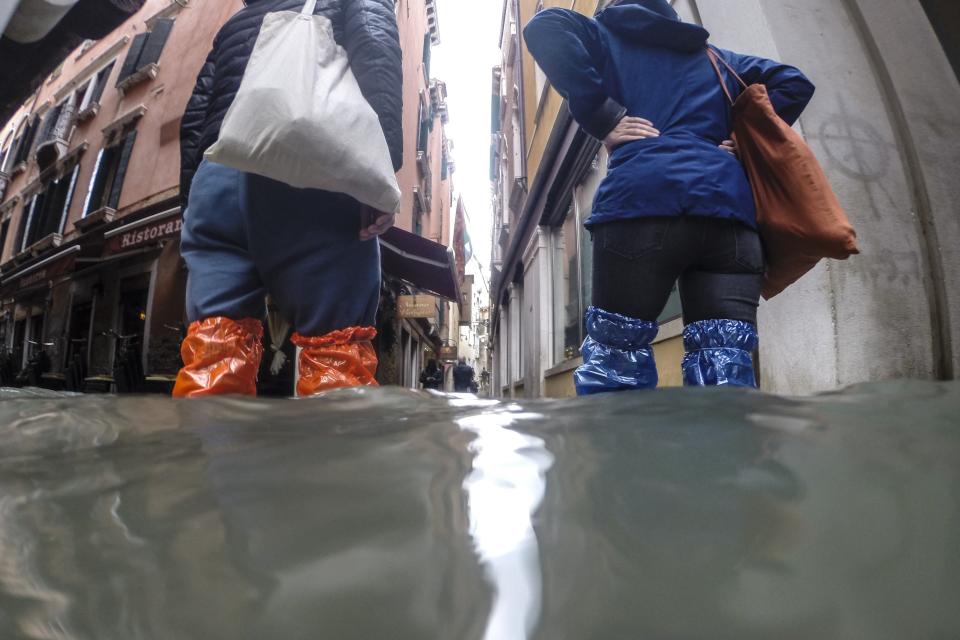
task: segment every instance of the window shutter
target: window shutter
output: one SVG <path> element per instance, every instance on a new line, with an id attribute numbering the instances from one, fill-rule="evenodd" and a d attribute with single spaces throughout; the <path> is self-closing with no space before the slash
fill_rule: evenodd
<path id="1" fill-rule="evenodd" d="M 9 172 L 9 171 L 15 163 L 15 160 L 19 152 L 19 145 L 21 141 L 21 137 L 15 137 L 7 151 L 7 154 L 4 160 L 3 166 L 0 166 L 0 171 Z"/>
<path id="2" fill-rule="evenodd" d="M 97 74 L 94 87 L 87 106 L 94 104 L 98 104 L 103 94 L 104 90 L 114 66 L 114 62 L 111 62 L 107 67 Z"/>
<path id="3" fill-rule="evenodd" d="M 77 111 L 80 112 L 84 111 L 91 103 L 91 97 L 97 81 L 96 75 L 94 77 L 87 81 L 82 90 L 78 90 L 77 94 L 81 97 L 78 106 Z"/>
<path id="4" fill-rule="evenodd" d="M 83 208 L 83 212 L 82 214 L 84 217 L 90 213 L 91 213 L 92 197 L 98 177 L 104 153 L 104 149 L 101 148 L 97 156 L 93 171 L 91 177 Z"/>
<path id="5" fill-rule="evenodd" d="M 167 18 L 163 18 L 156 21 L 152 30 L 144 46 L 137 65 L 138 70 L 150 64 L 153 64 L 158 62 L 173 26 L 174 20 Z"/>
<path id="6" fill-rule="evenodd" d="M 430 33 L 424 35 L 423 54 L 424 75 L 428 85 L 430 81 L 431 49 L 431 45 L 432 45 Z"/>
<path id="7" fill-rule="evenodd" d="M 78 177 L 80 167 L 79 162 L 74 168 L 70 180 L 70 182 L 63 209 L 62 208 L 61 217 L 57 233 L 63 234 L 68 216 Z"/>
<path id="8" fill-rule="evenodd" d="M 116 174 L 114 178 L 107 206 L 117 210 L 125 176 L 132 151 L 132 148 L 136 138 L 136 130 L 128 134 L 123 143 Z"/>
<path id="9" fill-rule="evenodd" d="M 27 247 L 28 231 L 30 225 L 31 225 L 39 195 L 40 194 L 35 194 L 32 200 L 26 217 L 21 224 L 18 236 L 17 248 L 17 252 L 21 252 Z"/>
<path id="10" fill-rule="evenodd" d="M 121 83 L 138 70 L 139 66 L 138 61 L 143 50 L 149 35 L 148 33 L 142 33 L 135 36 L 131 44 L 117 80 L 116 86 L 120 87 Z"/>
<path id="11" fill-rule="evenodd" d="M 36 119 L 35 119 L 28 124 L 21 140 L 21 143 L 14 161 L 14 165 L 26 161 L 32 148 L 39 124 Z"/>

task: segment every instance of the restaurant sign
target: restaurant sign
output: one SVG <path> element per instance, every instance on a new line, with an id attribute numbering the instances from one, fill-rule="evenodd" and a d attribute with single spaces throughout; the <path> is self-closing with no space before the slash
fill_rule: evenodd
<path id="1" fill-rule="evenodd" d="M 182 227 L 182 218 L 178 213 L 147 223 L 133 223 L 120 228 L 108 238 L 104 251 L 104 255 L 112 255 L 132 250 L 156 243 L 163 239 L 179 235 Z"/>
<path id="2" fill-rule="evenodd" d="M 17 292 L 47 284 L 71 272 L 74 268 L 76 261 L 76 248 L 66 251 L 33 267 L 27 267 L 20 276 L 15 274 L 3 280 L 0 295 L 11 295 Z"/>
<path id="3" fill-rule="evenodd" d="M 437 313 L 437 297 L 430 295 L 402 295 L 397 297 L 397 303 L 398 317 L 402 318 L 411 319 L 421 318 L 428 319 L 436 317 Z"/>
<path id="4" fill-rule="evenodd" d="M 458 348 L 455 344 L 451 346 L 443 346 L 440 348 L 439 355 L 440 360 L 450 362 L 456 361 L 458 358 Z"/>
<path id="5" fill-rule="evenodd" d="M 19 278 L 17 288 L 20 290 L 28 289 L 37 285 L 44 284 L 48 281 L 53 280 L 68 273 L 73 269 L 75 262 L 75 256 L 71 255 L 50 264 L 42 268 L 37 269 Z"/>

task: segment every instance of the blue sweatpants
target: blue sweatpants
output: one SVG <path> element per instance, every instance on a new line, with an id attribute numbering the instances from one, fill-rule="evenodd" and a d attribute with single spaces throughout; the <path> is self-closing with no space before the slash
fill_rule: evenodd
<path id="1" fill-rule="evenodd" d="M 304 336 L 319 336 L 351 326 L 374 326 L 380 292 L 380 252 L 378 240 L 360 241 L 360 205 L 350 197 L 319 190 L 297 189 L 272 180 L 204 161 L 194 176 L 181 235 L 181 253 L 188 267 L 187 312 L 190 323 L 219 315 L 234 319 L 265 317 L 264 295 L 269 293 L 280 311 L 293 323 L 294 330 Z"/>

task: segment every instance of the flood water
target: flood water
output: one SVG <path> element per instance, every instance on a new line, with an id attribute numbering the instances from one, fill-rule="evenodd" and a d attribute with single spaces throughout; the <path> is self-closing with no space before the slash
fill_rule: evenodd
<path id="1" fill-rule="evenodd" d="M 67 397 L 28 391 L 0 391 L 0 639 L 220 639 L 254 638 L 559 640 L 606 639 L 960 639 L 960 384 L 910 383 L 873 384 L 813 398 L 788 399 L 725 389 L 656 391 L 560 401 L 501 402 L 385 389 L 342 392 L 316 399 L 175 401 L 158 397 Z"/>

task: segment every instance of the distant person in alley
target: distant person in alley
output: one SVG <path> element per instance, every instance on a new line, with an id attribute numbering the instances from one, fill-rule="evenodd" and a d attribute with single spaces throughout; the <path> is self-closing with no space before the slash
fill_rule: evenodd
<path id="1" fill-rule="evenodd" d="M 453 371 L 454 387 L 454 392 L 465 393 L 476 392 L 475 375 L 474 369 L 466 363 L 465 358 L 460 358 Z"/>
<path id="2" fill-rule="evenodd" d="M 683 309 L 685 354 L 682 365 L 684 384 L 756 387 L 751 353 L 758 347 L 757 313 L 764 271 L 764 254 L 757 231 L 755 201 L 732 137 L 730 106 L 708 53 L 708 31 L 682 21 L 667 0 L 622 0 L 591 18 L 567 9 L 548 9 L 537 14 L 524 29 L 525 42 L 554 87 L 566 98 L 574 118 L 586 132 L 603 142 L 610 155 L 609 172 L 598 191 L 588 221 L 593 243 L 593 301 L 586 314 L 587 337 L 582 347 L 583 363 L 574 374 L 578 395 L 656 387 L 658 380 L 652 345 L 658 333 L 658 320 L 678 280 Z M 797 68 L 769 60 L 713 48 L 717 56 L 749 84 L 764 83 L 777 114 L 792 125 L 813 96 L 814 86 Z M 734 96 L 741 86 L 728 71 L 723 81 Z"/>
<path id="3" fill-rule="evenodd" d="M 285 11 L 310 13 L 303 0 L 251 0 L 222 27 L 201 70 L 181 123 L 181 196 L 185 214 L 180 249 L 188 267 L 187 310 L 190 327 L 181 349 L 184 365 L 177 378 L 174 395 L 180 397 L 235 393 L 256 394 L 256 377 L 262 355 L 264 299 L 268 292 L 283 315 L 294 324 L 293 343 L 300 348 L 297 393 L 302 396 L 342 386 L 376 385 L 377 358 L 372 343 L 381 282 L 378 236 L 393 225 L 395 214 L 372 211 L 347 195 L 314 189 L 300 189 L 257 175 L 245 173 L 203 159 L 204 152 L 216 142 L 226 114 L 236 96 L 266 13 Z M 337 43 L 345 48 L 361 92 L 379 119 L 395 171 L 402 165 L 402 60 L 393 0 L 317 0 L 314 15 L 329 18 Z"/>
<path id="4" fill-rule="evenodd" d="M 442 390 L 444 381 L 443 370 L 438 364 L 435 359 L 430 359 L 420 376 L 420 382 L 424 390 Z"/>

